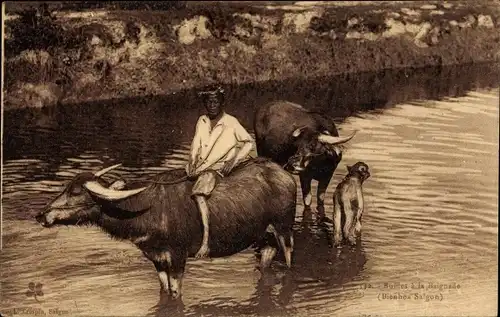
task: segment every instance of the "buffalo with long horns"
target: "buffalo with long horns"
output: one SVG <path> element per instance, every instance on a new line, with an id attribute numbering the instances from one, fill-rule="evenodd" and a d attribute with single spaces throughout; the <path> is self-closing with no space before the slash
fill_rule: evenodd
<path id="1" fill-rule="evenodd" d="M 100 176 L 120 165 L 115 165 L 96 173 L 81 173 L 74 178 L 60 195 L 55 198 L 45 209 L 36 216 L 36 220 L 47 228 L 56 225 L 94 224 L 115 238 L 132 241 L 154 265 L 158 273 L 162 291 L 169 292 L 174 299 L 181 295 L 182 280 L 187 258 L 194 256 L 202 241 L 202 222 L 194 202 L 190 196 L 193 181 L 186 179 L 184 170 L 167 171 L 155 176 L 153 180 L 142 181 L 121 186 L 117 182 L 110 184 Z M 278 165 L 266 159 L 256 158 L 237 166 L 230 174 L 222 179 L 208 200 L 209 207 L 212 210 L 210 224 L 209 256 L 214 258 L 233 255 L 265 240 L 266 232 L 272 232 L 278 243 L 266 243 L 262 249 L 260 266 L 264 268 L 269 266 L 277 251 L 276 244 L 283 250 L 288 268 L 292 264 L 293 235 L 292 231 L 295 215 L 297 187 L 292 176 Z"/>
<path id="2" fill-rule="evenodd" d="M 312 201 L 311 190 L 311 180 L 318 180 L 317 197 L 318 210 L 324 217 L 324 195 L 335 170 L 342 159 L 342 145 L 353 138 L 355 132 L 347 136 L 340 137 L 334 122 L 324 114 L 307 110 L 298 104 L 287 101 L 274 101 L 263 105 L 256 110 L 254 121 L 254 129 L 256 140 L 257 154 L 262 157 L 266 157 L 283 166 L 289 171 L 299 175 L 304 205 L 309 210 Z"/>

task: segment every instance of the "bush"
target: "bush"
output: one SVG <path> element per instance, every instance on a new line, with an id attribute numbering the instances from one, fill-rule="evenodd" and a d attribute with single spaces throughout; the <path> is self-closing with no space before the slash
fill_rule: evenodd
<path id="1" fill-rule="evenodd" d="M 56 76 L 56 65 L 51 56 L 47 51 L 39 50 L 25 50 L 17 57 L 7 60 L 5 66 L 5 82 L 8 84 L 12 84 L 14 78 L 19 81 L 28 82 L 41 83 L 49 81 Z"/>
<path id="2" fill-rule="evenodd" d="M 62 26 L 57 23 L 56 19 L 48 8 L 46 4 L 42 4 L 36 7 L 25 8 L 19 11 L 15 12 L 20 18 L 7 21 L 6 25 L 9 29 L 11 36 L 6 40 L 5 47 L 6 47 L 5 54 L 7 58 L 18 55 L 25 50 L 41 50 L 50 51 L 57 47 L 61 47 L 65 49 L 70 49 L 82 44 L 83 40 L 80 36 L 69 31 L 64 30 Z"/>

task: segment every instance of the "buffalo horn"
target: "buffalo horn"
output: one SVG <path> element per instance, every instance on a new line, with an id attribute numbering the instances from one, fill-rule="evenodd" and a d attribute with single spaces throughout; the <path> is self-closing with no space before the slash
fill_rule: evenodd
<path id="1" fill-rule="evenodd" d="M 320 134 L 318 137 L 318 140 L 322 143 L 326 143 L 331 145 L 340 144 L 344 143 L 352 139 L 356 133 L 356 131 L 353 132 L 353 133 L 348 136 L 342 137 L 336 137 L 329 135 L 324 134 Z"/>
<path id="2" fill-rule="evenodd" d="M 97 196 L 103 199 L 114 201 L 124 199 L 137 194 L 148 188 L 146 187 L 142 187 L 137 189 L 127 190 L 120 190 L 110 189 L 103 186 L 95 181 L 89 181 L 84 184 L 84 187 Z"/>
<path id="3" fill-rule="evenodd" d="M 116 168 L 122 165 L 121 163 L 119 164 L 113 165 L 103 169 L 99 171 L 94 173 L 95 176 L 98 177 L 102 176 L 103 175 L 111 170 Z"/>

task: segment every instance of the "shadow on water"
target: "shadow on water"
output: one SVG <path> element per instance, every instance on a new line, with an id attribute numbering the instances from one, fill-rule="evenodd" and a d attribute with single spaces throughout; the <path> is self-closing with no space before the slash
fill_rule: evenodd
<path id="1" fill-rule="evenodd" d="M 4 160 L 20 159 L 26 156 L 46 161 L 46 174 L 53 174 L 66 157 L 76 157 L 83 153 L 94 152 L 103 157 L 107 156 L 129 166 L 156 166 L 179 145 L 189 143 L 194 131 L 194 127 L 198 116 L 203 110 L 195 90 L 191 90 L 171 95 L 98 101 L 81 104 L 60 105 L 52 108 L 11 110 L 5 113 Z M 448 67 L 432 67 L 417 69 L 388 70 L 377 73 L 348 74 L 334 77 L 309 80 L 296 79 L 279 82 L 256 83 L 227 87 L 227 111 L 236 116 L 248 130 L 253 127 L 253 114 L 256 106 L 271 100 L 284 99 L 299 103 L 311 109 L 324 111 L 340 122 L 345 118 L 360 112 L 387 108 L 399 103 L 417 99 L 439 99 L 445 96 L 460 96 L 473 89 L 498 86 L 498 65 L 485 64 Z"/>
<path id="2" fill-rule="evenodd" d="M 298 212 L 296 227 L 293 266 L 290 270 L 284 268 L 282 255 L 262 277 L 255 271 L 248 277 L 253 265 L 247 253 L 209 268 L 193 262 L 185 304 L 156 297 L 158 285 L 150 264 L 143 259 L 127 264 L 137 254 L 119 244 L 89 232 L 73 235 L 72 231 L 42 232 L 33 228 L 34 220 L 27 221 L 31 208 L 41 208 L 72 174 L 118 161 L 133 168 L 121 175 L 135 179 L 138 169 L 152 174 L 168 165 L 185 164 L 185 156 L 201 106 L 194 90 L 173 95 L 104 101 L 45 109 L 16 110 L 5 112 L 4 165 L 4 183 L 7 211 L 4 216 L 10 232 L 3 241 L 10 244 L 4 262 L 9 273 L 2 282 L 3 300 L 12 307 L 35 275 L 53 282 L 53 290 L 72 297 L 49 305 L 73 305 L 73 297 L 88 309 L 108 309 L 109 302 L 120 301 L 140 314 L 149 309 L 152 316 L 234 315 L 309 315 L 316 312 L 326 315 L 352 314 L 352 306 L 361 313 L 395 313 L 389 309 L 399 309 L 399 315 L 411 315 L 405 310 L 412 309 L 417 317 L 422 305 L 386 305 L 359 293 L 359 283 L 377 283 L 414 278 L 416 274 L 421 281 L 476 283 L 467 285 L 469 291 L 450 296 L 448 307 L 457 311 L 471 309 L 488 312 L 495 295 L 490 276 L 496 273 L 494 243 L 497 237 L 497 181 L 491 177 L 498 158 L 492 154 L 498 145 L 496 130 L 498 99 L 491 94 L 479 93 L 459 102 L 427 102 L 407 104 L 417 99 L 432 100 L 463 96 L 477 88 L 498 88 L 498 64 L 443 68 L 409 69 L 341 76 L 305 81 L 295 80 L 228 87 L 228 111 L 238 117 L 247 128 L 252 128 L 254 107 L 272 99 L 286 99 L 300 103 L 309 108 L 327 112 L 348 130 L 361 128 L 365 131 L 352 147 L 345 163 L 358 157 L 373 163 L 375 177 L 366 186 L 368 213 L 365 239 L 356 248 L 334 249 L 329 246 L 331 227 L 326 230 L 313 223 L 311 214 Z M 428 312 L 437 315 L 443 311 L 437 306 L 426 306 Z M 94 290 L 102 286 L 111 289 L 108 297 Z M 28 243 L 37 242 L 39 252 L 33 252 Z M 64 284 L 75 282 L 70 295 Z M 437 266 L 425 265 L 431 255 Z M 478 306 L 470 308 L 469 295 Z M 151 276 L 151 282 L 144 282 L 144 276 Z M 123 256 L 111 256 L 116 250 Z M 383 144 L 386 151 L 376 151 Z M 329 198 L 335 187 L 330 185 Z M 66 262 L 73 253 L 74 261 Z M 246 269 L 238 271 L 240 263 Z"/>
<path id="3" fill-rule="evenodd" d="M 338 292 L 340 296 L 348 296 L 345 292 L 341 295 L 338 289 L 358 278 L 363 269 L 366 262 L 365 253 L 361 241 L 354 247 L 345 247 L 338 249 L 331 247 L 331 229 L 318 227 L 312 220 L 312 215 L 310 211 L 304 213 L 301 221 L 297 223 L 294 232 L 295 247 L 293 257 L 293 265 L 291 269 L 286 269 L 283 263 L 283 255 L 279 254 L 270 269 L 263 272 L 250 299 L 245 302 L 239 302 L 229 298 L 215 298 L 203 301 L 195 305 L 185 307 L 182 300 L 174 301 L 170 299 L 165 295 L 161 295 L 157 304 L 151 308 L 152 312 L 149 316 L 237 316 L 244 315 L 277 316 L 293 314 L 296 309 L 292 307 L 295 297 L 307 298 L 317 300 L 335 301 L 336 297 L 332 293 Z M 314 309 L 315 304 L 311 302 L 309 309 Z M 358 296 L 354 290 L 351 295 Z"/>

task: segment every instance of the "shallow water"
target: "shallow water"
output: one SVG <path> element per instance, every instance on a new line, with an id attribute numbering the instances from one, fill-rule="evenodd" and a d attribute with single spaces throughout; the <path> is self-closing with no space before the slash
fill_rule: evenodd
<path id="1" fill-rule="evenodd" d="M 122 161 L 124 166 L 107 177 L 142 178 L 167 169 L 183 166 L 199 107 L 191 90 L 174 96 L 111 101 L 41 110 L 22 110 L 5 113 L 3 184 L 3 223 L 1 265 L 1 312 L 8 316 L 15 310 L 28 316 L 40 312 L 71 316 L 146 316 L 196 315 L 219 316 L 258 315 L 329 316 L 336 315 L 423 316 L 496 315 L 497 292 L 498 126 L 499 93 L 497 67 L 485 66 L 404 70 L 373 74 L 362 74 L 312 81 L 295 81 L 228 87 L 229 110 L 251 130 L 254 106 L 273 98 L 282 98 L 302 103 L 310 108 L 321 109 L 337 118 L 341 135 L 358 128 L 358 134 L 347 149 L 327 193 L 327 212 L 331 213 L 332 191 L 345 173 L 345 166 L 362 160 L 371 166 L 372 176 L 364 185 L 366 205 L 362 241 L 356 248 L 336 250 L 329 247 L 330 226 L 325 230 L 315 225 L 315 214 L 304 214 L 299 192 L 293 269 L 284 270 L 281 257 L 274 265 L 271 272 L 262 276 L 255 268 L 256 258 L 251 250 L 223 259 L 188 261 L 182 303 L 172 303 L 159 296 L 159 286 L 153 265 L 130 243 L 112 240 L 95 228 L 62 227 L 43 229 L 32 217 L 60 191 L 76 172 L 95 170 Z M 30 282 L 42 282 L 43 294 L 35 298 L 26 294 Z M 447 285 L 446 289 L 428 288 L 429 283 Z M 410 299 L 389 299 L 399 294 Z M 421 283 L 425 289 L 411 289 Z"/>

